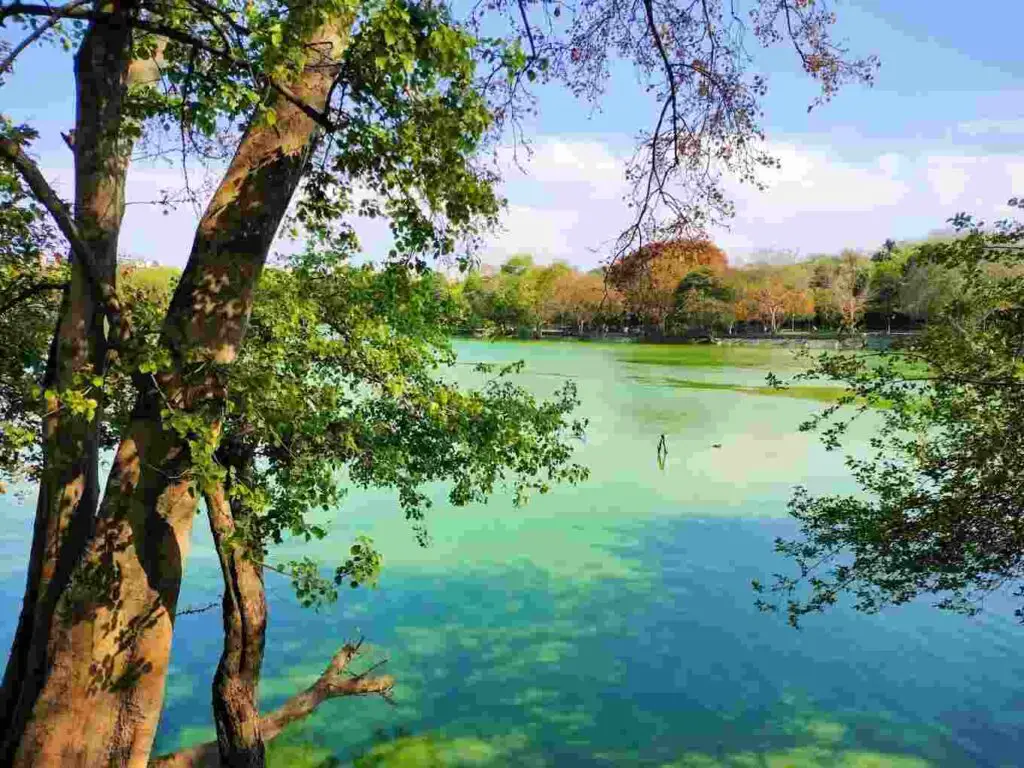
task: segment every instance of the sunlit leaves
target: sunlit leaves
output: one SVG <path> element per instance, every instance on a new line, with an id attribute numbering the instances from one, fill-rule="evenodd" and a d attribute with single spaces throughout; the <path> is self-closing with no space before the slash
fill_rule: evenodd
<path id="1" fill-rule="evenodd" d="M 454 360 L 447 338 L 459 314 L 442 277 L 433 273 L 417 275 L 402 266 L 383 269 L 340 267 L 329 270 L 268 271 L 261 282 L 249 333 L 234 370 L 219 459 L 225 466 L 239 463 L 243 470 L 232 476 L 233 498 L 246 505 L 247 538 L 253 551 L 262 552 L 287 538 L 322 539 L 328 530 L 320 520 L 323 513 L 343 508 L 345 485 L 391 489 L 422 542 L 426 542 L 425 515 L 432 501 L 427 487 L 440 483 L 448 486 L 448 500 L 458 506 L 482 500 L 504 487 L 521 503 L 531 492 L 544 492 L 556 483 L 582 480 L 586 472 L 570 460 L 583 426 L 570 418 L 577 401 L 571 386 L 544 402 L 507 380 L 517 369 L 494 371 L 480 389 L 466 389 L 447 382 L 441 367 Z M 358 541 L 334 574 L 335 583 L 372 583 L 381 561 L 368 542 Z M 311 565 L 298 565 L 303 599 L 313 604 L 332 597 L 331 588 Z"/>
<path id="2" fill-rule="evenodd" d="M 0 333 L 4 341 L 4 352 L 0 356 L 0 478 L 17 479 L 33 475 L 38 467 L 40 420 L 47 407 L 40 386 L 46 365 L 46 355 L 68 271 L 66 263 L 53 253 L 59 242 L 44 212 L 32 199 L 14 170 L 0 164 Z M 83 417 L 88 416 L 90 397 L 80 393 L 74 404 Z M 28 137 L 31 133 L 0 122 L 0 129 L 8 136 Z"/>
<path id="3" fill-rule="evenodd" d="M 798 565 L 797 576 L 779 575 L 769 589 L 784 596 L 790 623 L 834 604 L 844 593 L 851 596 L 857 609 L 871 612 L 926 596 L 942 609 L 968 613 L 978 610 L 987 593 L 1024 582 L 1024 432 L 1019 415 L 1024 407 L 1024 258 L 1024 226 L 1008 220 L 988 229 L 964 215 L 952 220 L 962 237 L 921 247 L 918 257 L 960 273 L 960 290 L 934 312 L 922 333 L 905 346 L 869 356 L 822 354 L 808 374 L 846 384 L 847 394 L 838 406 L 829 407 L 805 426 L 820 430 L 827 448 L 839 448 L 851 418 L 871 406 L 881 406 L 869 456 L 848 456 L 847 463 L 863 494 L 814 496 L 799 488 L 789 508 L 801 525 L 801 539 L 777 541 L 777 550 Z M 763 599 L 761 607 L 774 611 L 776 603 Z"/>

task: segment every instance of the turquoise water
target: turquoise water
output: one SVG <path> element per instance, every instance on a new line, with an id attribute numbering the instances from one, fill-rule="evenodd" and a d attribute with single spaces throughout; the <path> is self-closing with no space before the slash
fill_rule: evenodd
<path id="1" fill-rule="evenodd" d="M 592 469 L 591 480 L 576 488 L 559 488 L 518 511 L 505 496 L 468 509 L 435 508 L 428 519 L 433 545 L 419 549 L 389 494 L 353 492 L 331 517 L 332 538 L 316 546 L 325 562 L 340 560 L 355 534 L 369 533 L 386 559 L 379 589 L 346 591 L 337 605 L 316 613 L 297 607 L 286 580 L 267 574 L 272 609 L 262 695 L 268 709 L 313 680 L 342 641 L 362 634 L 398 681 L 395 707 L 377 699 L 332 701 L 277 745 L 303 744 L 305 757 L 349 762 L 362 753 L 364 765 L 592 766 L 904 766 L 1010 766 L 1023 764 L 1024 661 L 1009 599 L 994 601 L 983 615 L 968 620 L 915 605 L 868 618 L 841 606 L 828 616 L 810 618 L 799 633 L 754 609 L 750 582 L 784 566 L 772 552 L 773 537 L 793 533 L 784 505 L 795 482 L 822 491 L 853 490 L 839 456 L 827 453 L 795 427 L 828 393 L 783 398 L 758 392 L 767 371 L 793 369 L 789 353 L 778 350 L 555 343 L 459 342 L 461 361 L 527 361 L 521 382 L 542 394 L 575 379 L 590 426 L 578 458 Z M 158 746 L 162 750 L 212 736 L 208 685 L 221 648 L 219 614 L 213 611 L 179 619 Z M 0 647 L 10 642 L 20 598 L 31 511 L 4 501 L 0 505 Z M 207 530 L 199 518 L 181 603 L 203 605 L 219 598 L 219 577 Z M 663 433 L 670 451 L 664 470 L 656 462 L 656 445 Z M 290 764 L 300 751 L 277 751 L 276 765 Z M 301 550 L 283 547 L 280 558 Z"/>

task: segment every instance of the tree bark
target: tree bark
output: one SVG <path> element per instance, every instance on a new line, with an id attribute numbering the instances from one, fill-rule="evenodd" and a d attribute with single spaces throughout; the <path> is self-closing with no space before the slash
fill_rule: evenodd
<path id="1" fill-rule="evenodd" d="M 349 672 L 348 665 L 359 653 L 360 643 L 344 645 L 333 657 L 325 670 L 314 684 L 286 701 L 282 706 L 259 719 L 259 729 L 266 743 L 275 738 L 291 724 L 308 716 L 321 704 L 330 699 L 349 696 L 388 695 L 395 685 L 391 676 L 370 677 L 368 673 L 354 675 Z M 225 765 L 221 760 L 217 742 L 209 742 L 156 758 L 149 764 L 154 768 L 218 768 Z"/>
<path id="2" fill-rule="evenodd" d="M 75 58 L 76 91 L 75 197 L 74 222 L 92 262 L 88 266 L 72 253 L 70 285 L 61 304 L 59 324 L 49 354 L 44 389 L 57 393 L 76 386 L 75 378 L 101 373 L 107 345 L 103 307 L 97 299 L 96 280 L 113 290 L 116 268 L 117 245 L 124 208 L 124 187 L 131 147 L 122 132 L 124 98 L 129 84 L 142 78 L 145 67 L 131 68 L 130 4 L 123 4 L 114 11 L 110 24 L 90 26 Z M 0 764 L 7 764 L 14 755 L 12 741 L 22 728 L 45 677 L 50 629 L 54 608 L 87 541 L 99 494 L 97 428 L 99 417 L 90 421 L 62 410 L 59 394 L 47 398 L 42 428 L 43 464 L 22 609 L 0 692 Z"/>
<path id="3" fill-rule="evenodd" d="M 240 543 L 231 542 L 236 531 L 235 516 L 243 513 L 239 504 L 229 502 L 224 483 L 218 483 L 205 494 L 210 525 L 219 559 L 224 583 L 223 605 L 224 647 L 214 679 L 212 704 L 221 764 L 234 768 L 263 768 L 265 764 L 265 749 L 260 727 L 258 688 L 264 650 L 267 610 L 262 569 Z"/>
<path id="4" fill-rule="evenodd" d="M 244 337 L 253 291 L 271 243 L 301 177 L 316 135 L 316 122 L 292 100 L 280 94 L 270 101 L 278 119 L 273 127 L 265 121 L 252 121 L 199 226 L 190 257 L 165 319 L 161 342 L 172 353 L 173 365 L 141 389 L 132 420 L 116 454 L 96 524 L 54 612 L 48 673 L 25 727 L 12 738 L 15 766 L 55 765 L 66 766 L 146 766 L 159 719 L 180 582 L 198 497 L 190 452 L 203 441 L 216 444 L 219 428 L 216 413 L 223 408 L 226 371 Z M 309 38 L 307 65 L 294 84 L 293 93 L 318 112 L 325 109 L 352 21 L 351 15 L 315 30 Z M 199 417 L 209 429 L 181 434 L 164 422 L 167 413 Z"/>

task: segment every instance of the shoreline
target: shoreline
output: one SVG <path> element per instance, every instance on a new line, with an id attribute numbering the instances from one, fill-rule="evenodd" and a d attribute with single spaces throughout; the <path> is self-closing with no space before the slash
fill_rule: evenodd
<path id="1" fill-rule="evenodd" d="M 487 335 L 481 332 L 463 332 L 456 334 L 456 338 L 529 342 L 559 342 L 642 344 L 665 346 L 759 346 L 782 348 L 848 349 L 886 349 L 901 341 L 915 337 L 918 332 L 901 332 L 889 333 L 874 331 L 842 335 L 835 333 L 813 334 L 809 333 L 755 334 L 739 334 L 716 336 L 654 336 L 619 332 L 578 334 L 548 329 L 536 334 Z"/>

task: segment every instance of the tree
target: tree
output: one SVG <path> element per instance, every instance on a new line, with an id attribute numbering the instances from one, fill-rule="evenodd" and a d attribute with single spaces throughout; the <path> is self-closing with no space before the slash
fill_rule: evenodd
<path id="1" fill-rule="evenodd" d="M 955 270 L 950 270 L 943 265 L 919 258 L 916 253 L 910 256 L 904 266 L 903 276 L 900 287 L 898 307 L 900 311 L 916 321 L 927 322 L 940 314 L 946 306 L 955 299 L 962 287 L 962 276 Z"/>
<path id="2" fill-rule="evenodd" d="M 806 429 L 820 428 L 827 447 L 837 449 L 851 419 L 877 405 L 881 426 L 871 441 L 872 455 L 846 459 L 863 494 L 816 496 L 798 488 L 789 506 L 802 531 L 798 540 L 779 540 L 775 548 L 798 566 L 798 576 L 781 576 L 770 586 L 754 585 L 763 594 L 771 592 L 784 598 L 790 623 L 795 625 L 807 614 L 825 610 L 848 594 L 859 611 L 872 612 L 927 596 L 942 610 L 976 613 L 988 593 L 1021 583 L 1024 542 L 1021 512 L 1024 507 L 1024 458 L 1020 411 L 1024 398 L 1021 352 L 1024 347 L 1024 224 L 1007 219 L 990 228 L 962 214 L 951 220 L 961 238 L 920 247 L 916 255 L 920 263 L 952 271 L 961 281 L 958 295 L 940 308 L 922 332 L 907 345 L 872 356 L 821 355 L 807 376 L 823 376 L 844 385 L 848 394 L 804 425 Z M 758 599 L 765 611 L 780 607 L 771 599 Z M 1010 205 L 1024 207 L 1016 198 Z"/>
<path id="3" fill-rule="evenodd" d="M 225 479 L 218 457 L 234 373 L 267 255 L 292 200 L 301 187 L 295 224 L 326 248 L 312 250 L 313 262 L 358 248 L 349 221 L 353 213 L 388 217 L 395 240 L 393 257 L 419 266 L 471 243 L 498 213 L 492 174 L 473 160 L 482 143 L 504 124 L 517 128 L 528 82 L 559 77 L 578 93 L 594 96 L 605 79 L 611 54 L 631 59 L 662 104 L 632 169 L 637 217 L 621 241 L 623 254 L 657 231 L 682 233 L 730 211 L 719 180 L 726 171 L 750 179 L 772 159 L 755 148 L 764 80 L 749 76 L 738 18 L 724 3 L 708 2 L 696 16 L 672 4 L 645 3 L 642 10 L 594 2 L 567 8 L 566 33 L 545 35 L 530 15 L 548 10 L 505 1 L 476 7 L 464 25 L 443 5 L 384 0 L 363 3 L 321 0 L 300 3 L 134 0 L 111 5 L 10 3 L 0 7 L 0 21 L 24 22 L 26 38 L 3 53 L 0 76 L 9 77 L 22 50 L 39 41 L 63 42 L 74 52 L 78 113 L 68 138 L 75 160 L 74 207 L 64 205 L 27 152 L 36 132 L 29 126 L 0 125 L 0 156 L 52 218 L 70 248 L 70 274 L 41 376 L 34 424 L 42 434 L 38 447 L 20 446 L 14 463 L 38 457 L 39 492 L 24 601 L 0 696 L 2 759 L 21 766 L 48 762 L 145 764 L 160 711 L 181 575 L 198 497 Z M 126 176 L 136 141 L 156 136 L 175 142 L 182 155 L 220 153 L 231 160 L 199 223 L 188 263 L 160 320 L 155 349 L 139 341 L 119 297 L 117 251 Z M 764 44 L 789 39 L 826 100 L 847 80 L 871 81 L 875 60 L 850 61 L 828 34 L 834 17 L 827 5 L 760 0 L 754 7 L 753 32 Z M 98 456 L 113 396 L 106 376 L 125 364 L 133 400 L 102 495 Z M 485 14 L 507 15 L 513 25 L 505 38 L 485 36 Z M 355 188 L 374 190 L 374 197 L 354 202 Z"/>
<path id="4" fill-rule="evenodd" d="M 903 266 L 897 261 L 895 257 L 890 255 L 885 259 L 880 260 L 872 258 L 871 274 L 869 284 L 868 309 L 885 317 L 886 333 L 891 333 L 891 322 L 900 305 L 900 294 L 902 286 Z"/>
<path id="5" fill-rule="evenodd" d="M 45 351 L 51 339 L 54 320 L 67 280 L 67 265 L 49 254 L 56 239 L 40 207 L 31 203 L 31 197 L 18 176 L 0 167 L 0 328 L 6 341 L 7 350 L 0 361 L 0 466 L 11 469 L 3 474 L 9 479 L 20 480 L 25 478 L 25 467 L 17 458 L 24 453 L 35 454 L 38 449 L 33 389 L 44 376 L 47 362 Z"/>
<path id="6" fill-rule="evenodd" d="M 896 241 L 890 238 L 885 240 L 882 247 L 877 251 L 871 255 L 871 261 L 877 263 L 890 261 L 895 255 L 897 247 Z"/>
<path id="7" fill-rule="evenodd" d="M 160 56 L 163 73 L 204 71 L 211 82 L 225 78 L 223 55 L 199 62 L 200 44 L 155 46 L 145 32 L 133 43 L 134 14 L 91 22 L 78 53 L 79 84 L 86 92 L 75 133 L 78 199 L 73 220 L 24 152 L 30 133 L 7 125 L 0 149 L 58 222 L 74 251 L 70 290 L 46 389 L 45 462 L 26 598 L 4 683 L 5 753 L 17 764 L 29 764 L 63 754 L 88 763 L 114 753 L 129 763 L 147 760 L 159 710 L 184 551 L 199 490 L 216 478 L 215 452 L 222 425 L 228 372 L 243 339 L 256 280 L 289 201 L 302 178 L 337 77 L 343 68 L 362 85 L 345 93 L 345 153 L 322 155 L 347 177 L 379 180 L 399 243 L 416 251 L 445 250 L 463 225 L 495 208 L 487 181 L 470 170 L 465 158 L 486 127 L 486 112 L 467 77 L 471 39 L 447 27 L 442 14 L 411 17 L 393 5 L 365 19 L 348 47 L 353 11 L 316 5 L 293 8 L 284 27 L 268 16 L 249 23 L 276 26 L 280 46 L 252 55 L 248 65 L 268 65 L 275 85 L 265 101 L 237 107 L 253 116 L 199 228 L 190 260 L 162 322 L 160 350 L 148 374 L 136 378 L 140 395 L 114 461 L 103 504 L 95 518 L 100 396 L 79 412 L 69 409 L 81 392 L 98 394 L 113 351 L 130 346 L 131 333 L 112 287 L 126 142 L 121 136 L 137 115 L 166 114 L 179 98 L 172 92 L 163 101 L 130 86 L 133 58 Z M 313 226 L 345 201 L 326 181 L 314 175 L 309 180 L 303 223 Z M 436 228 L 412 202 L 421 184 L 430 188 L 430 207 L 442 216 L 453 193 L 459 201 L 447 211 L 451 229 Z M 202 107 L 231 114 L 217 99 L 252 94 L 228 79 Z M 385 46 L 384 27 L 405 44 Z M 120 716 L 128 696 L 135 703 L 127 716 Z"/>
<path id="8" fill-rule="evenodd" d="M 259 762 L 264 742 L 326 698 L 388 692 L 393 682 L 389 677 L 346 676 L 359 647 L 343 646 L 313 696 L 305 691 L 279 710 L 260 717 L 257 685 L 263 653 L 266 612 L 262 573 L 268 568 L 290 576 L 304 604 L 337 598 L 337 585 L 373 582 L 380 559 L 367 539 L 360 540 L 328 580 L 309 559 L 274 564 L 270 558 L 274 544 L 290 536 L 323 538 L 325 529 L 308 521 L 307 513 L 342 503 L 336 476 L 342 467 L 355 485 L 396 488 L 403 510 L 424 539 L 423 517 L 430 502 L 420 487 L 439 482 L 450 484 L 449 502 L 459 505 L 484 498 L 506 480 L 521 501 L 530 491 L 544 491 L 554 482 L 580 480 L 584 470 L 569 462 L 571 436 L 582 428 L 566 420 L 576 401 L 571 386 L 544 404 L 507 382 L 501 372 L 480 390 L 457 389 L 434 376 L 431 370 L 454 359 L 447 338 L 457 313 L 431 274 L 414 277 L 407 269 L 336 268 L 326 272 L 268 270 L 260 280 L 247 340 L 239 352 L 215 461 L 227 474 L 202 490 L 224 576 L 225 647 L 214 681 L 214 712 L 224 764 Z M 138 339 L 153 339 L 174 282 L 130 269 L 122 277 L 122 306 L 133 315 Z M 109 443 L 132 423 L 132 380 L 120 367 L 107 372 Z M 218 744 L 201 745 L 163 762 L 180 766 L 218 752 Z M 134 350 L 133 355 L 144 358 L 154 350 Z"/>
<path id="9" fill-rule="evenodd" d="M 225 579 L 225 649 L 214 680 L 214 710 L 219 733 L 232 733 L 233 754 L 221 752 L 224 763 L 249 754 L 261 739 L 248 731 L 260 720 L 256 687 L 264 638 L 249 629 L 266 615 L 261 575 L 272 546 L 288 535 L 322 538 L 326 531 L 306 520 L 306 511 L 336 508 L 343 501 L 335 478 L 343 467 L 354 486 L 396 489 L 402 510 L 425 542 L 424 517 L 431 503 L 423 486 L 440 483 L 449 485 L 448 501 L 457 506 L 484 499 L 506 480 L 520 504 L 530 492 L 545 492 L 553 483 L 580 481 L 586 472 L 570 462 L 572 438 L 582 435 L 582 425 L 567 420 L 576 403 L 574 388 L 563 388 L 552 400 L 539 404 L 524 390 L 510 384 L 500 370 L 481 389 L 461 389 L 444 382 L 432 370 L 455 359 L 447 341 L 453 310 L 438 294 L 430 276 L 413 279 L 403 267 L 377 271 L 365 267 L 314 275 L 273 270 L 262 279 L 248 343 L 239 359 L 217 459 L 228 475 L 204 492 Z M 368 539 L 359 539 L 330 579 L 323 579 L 308 558 L 275 567 L 290 574 L 300 599 L 308 605 L 337 598 L 337 587 L 375 581 L 379 558 Z M 350 693 L 388 692 L 391 680 L 360 676 Z"/>
<path id="10" fill-rule="evenodd" d="M 804 286 L 802 273 L 789 268 L 783 271 L 762 265 L 756 265 L 746 270 L 747 281 L 741 301 L 746 304 L 744 314 L 748 317 L 757 318 L 774 336 L 788 317 L 804 316 L 812 314 L 814 310 L 813 300 Z"/>
<path id="11" fill-rule="evenodd" d="M 687 239 L 653 243 L 637 250 L 610 266 L 608 273 L 608 282 L 621 293 L 629 309 L 641 318 L 646 324 L 657 327 L 663 332 L 668 318 L 675 306 L 675 292 L 681 280 L 693 269 L 703 267 L 721 270 L 727 266 L 726 254 L 709 241 L 700 239 Z"/>
<path id="12" fill-rule="evenodd" d="M 533 258 L 528 255 L 517 255 L 509 258 L 490 282 L 492 294 L 491 301 L 491 318 L 504 333 L 511 333 L 533 331 L 540 323 L 540 301 L 537 293 L 536 270 L 533 265 Z"/>
<path id="13" fill-rule="evenodd" d="M 712 335 L 715 327 L 723 325 L 730 328 L 735 321 L 735 315 L 731 308 L 735 297 L 730 287 L 722 282 L 716 273 L 707 267 L 702 267 L 687 274 L 679 284 L 675 293 L 676 308 L 673 317 L 684 326 L 696 327 Z"/>
<path id="14" fill-rule="evenodd" d="M 571 266 L 564 262 L 556 261 L 550 265 L 536 268 L 531 275 L 537 316 L 540 325 L 549 324 L 557 321 L 562 311 L 562 306 L 557 292 L 559 287 L 564 286 L 574 271 Z"/>
<path id="15" fill-rule="evenodd" d="M 861 258 L 856 252 L 847 250 L 841 254 L 830 287 L 829 298 L 841 322 L 841 327 L 847 331 L 853 331 L 859 322 L 868 304 L 868 283 L 869 273 L 861 267 Z"/>

